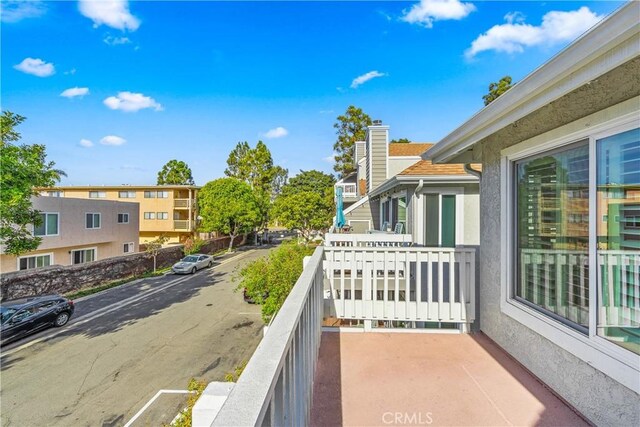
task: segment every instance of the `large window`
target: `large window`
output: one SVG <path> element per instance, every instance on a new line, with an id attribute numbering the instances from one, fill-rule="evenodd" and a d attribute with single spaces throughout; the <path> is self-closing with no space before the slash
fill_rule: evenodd
<path id="1" fill-rule="evenodd" d="M 119 191 L 118 193 L 118 197 L 121 198 L 135 198 L 136 196 L 136 192 L 134 191 Z"/>
<path id="2" fill-rule="evenodd" d="M 101 214 L 99 213 L 86 213 L 86 228 L 89 229 L 97 229 L 101 228 Z"/>
<path id="3" fill-rule="evenodd" d="M 21 270 L 31 269 L 43 267 L 50 266 L 52 261 L 52 254 L 45 254 L 43 255 L 26 256 L 18 258 L 18 269 Z"/>
<path id="4" fill-rule="evenodd" d="M 104 191 L 89 191 L 89 198 L 106 198 L 106 192 Z"/>
<path id="5" fill-rule="evenodd" d="M 145 220 L 149 220 L 156 219 L 155 212 L 144 212 L 143 217 Z"/>
<path id="6" fill-rule="evenodd" d="M 636 353 L 640 353 L 640 128 L 596 140 L 597 160 L 597 189 L 596 204 L 599 218 L 607 219 L 597 225 L 598 309 L 597 334 Z"/>
<path id="7" fill-rule="evenodd" d="M 425 212 L 425 245 L 429 247 L 455 247 L 456 225 L 456 203 L 454 194 L 424 194 Z"/>
<path id="8" fill-rule="evenodd" d="M 58 235 L 59 227 L 59 213 L 40 213 L 40 220 L 39 224 L 34 227 L 34 236 L 49 236 Z"/>
<path id="9" fill-rule="evenodd" d="M 90 249 L 86 249 L 78 250 L 71 251 L 72 264 L 79 264 L 94 261 L 96 260 L 96 251 L 95 247 Z"/>
<path id="10" fill-rule="evenodd" d="M 157 219 L 162 220 L 167 220 L 168 218 L 168 213 L 166 212 L 157 212 L 156 217 Z"/>
<path id="11" fill-rule="evenodd" d="M 514 279 L 511 294 L 512 298 L 576 330 L 591 340 L 603 338 L 640 355 L 640 129 L 606 133 L 554 150 L 519 159 L 512 163 L 514 203 Z"/>
<path id="12" fill-rule="evenodd" d="M 129 213 L 118 213 L 117 216 L 117 223 L 121 224 L 125 224 L 129 223 Z"/>
<path id="13" fill-rule="evenodd" d="M 588 140 L 565 149 L 521 160 L 515 164 L 516 171 L 517 261 L 517 279 L 514 293 L 517 298 L 570 323 L 583 332 L 588 332 L 589 310 L 588 243 L 589 224 L 588 219 L 589 199 Z"/>

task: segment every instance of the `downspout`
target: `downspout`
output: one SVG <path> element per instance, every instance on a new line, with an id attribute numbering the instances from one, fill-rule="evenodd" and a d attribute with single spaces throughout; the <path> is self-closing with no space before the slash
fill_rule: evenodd
<path id="1" fill-rule="evenodd" d="M 420 179 L 418 185 L 414 191 L 414 193 L 419 200 L 420 195 L 421 194 L 419 194 L 422 189 L 424 185 L 424 180 L 422 179 Z M 465 169 L 466 171 L 466 166 Z"/>
<path id="2" fill-rule="evenodd" d="M 465 172 L 478 178 L 479 179 L 481 179 L 482 175 L 482 172 L 476 170 L 471 167 L 471 163 L 465 163 L 463 167 Z"/>
<path id="3" fill-rule="evenodd" d="M 414 236 L 418 235 L 418 232 L 425 233 L 420 226 L 413 226 L 418 223 L 414 220 L 418 217 L 419 204 L 418 202 L 420 199 L 420 193 L 423 188 L 424 184 L 424 180 L 420 178 L 418 185 L 414 191 L 416 198 L 416 202 L 413 207 L 413 211 L 412 228 L 413 241 L 417 243 L 417 238 Z"/>

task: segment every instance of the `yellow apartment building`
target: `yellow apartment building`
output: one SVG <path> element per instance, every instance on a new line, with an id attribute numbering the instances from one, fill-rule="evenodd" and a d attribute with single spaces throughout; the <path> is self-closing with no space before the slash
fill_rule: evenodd
<path id="1" fill-rule="evenodd" d="M 200 187 L 187 185 L 165 185 L 147 186 L 121 185 L 119 186 L 63 186 L 39 189 L 42 196 L 76 198 L 135 202 L 139 204 L 139 243 L 144 243 L 165 234 L 169 239 L 168 243 L 178 243 L 183 242 L 195 232 L 197 227 L 197 194 Z"/>
<path id="2" fill-rule="evenodd" d="M 41 223 L 32 229 L 32 233 L 42 239 L 37 250 L 23 254 L 18 257 L 5 253 L 0 247 L 0 266 L 2 273 L 58 265 L 74 265 L 138 252 L 139 209 L 138 203 L 102 200 L 89 200 L 74 198 L 33 197 L 32 201 L 34 209 L 40 211 Z"/>

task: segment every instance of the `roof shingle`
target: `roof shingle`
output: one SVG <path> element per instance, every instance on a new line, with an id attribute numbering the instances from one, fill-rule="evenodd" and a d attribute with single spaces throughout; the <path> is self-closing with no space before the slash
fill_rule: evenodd
<path id="1" fill-rule="evenodd" d="M 434 145 L 430 143 L 390 143 L 388 146 L 388 152 L 390 157 L 403 156 L 419 156 L 432 146 Z"/>
<path id="2" fill-rule="evenodd" d="M 459 163 L 457 164 L 434 164 L 429 160 L 420 160 L 397 175 L 406 176 L 440 175 L 468 175 L 464 170 L 464 165 Z M 482 170 L 482 164 L 471 164 L 472 168 L 478 171 Z"/>

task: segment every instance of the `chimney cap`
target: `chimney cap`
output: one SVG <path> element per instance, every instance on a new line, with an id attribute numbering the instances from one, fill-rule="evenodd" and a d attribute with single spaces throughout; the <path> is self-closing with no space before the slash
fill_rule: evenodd
<path id="1" fill-rule="evenodd" d="M 375 126 L 381 126 L 382 124 L 382 120 L 378 119 L 376 119 L 372 121 L 372 125 Z"/>

